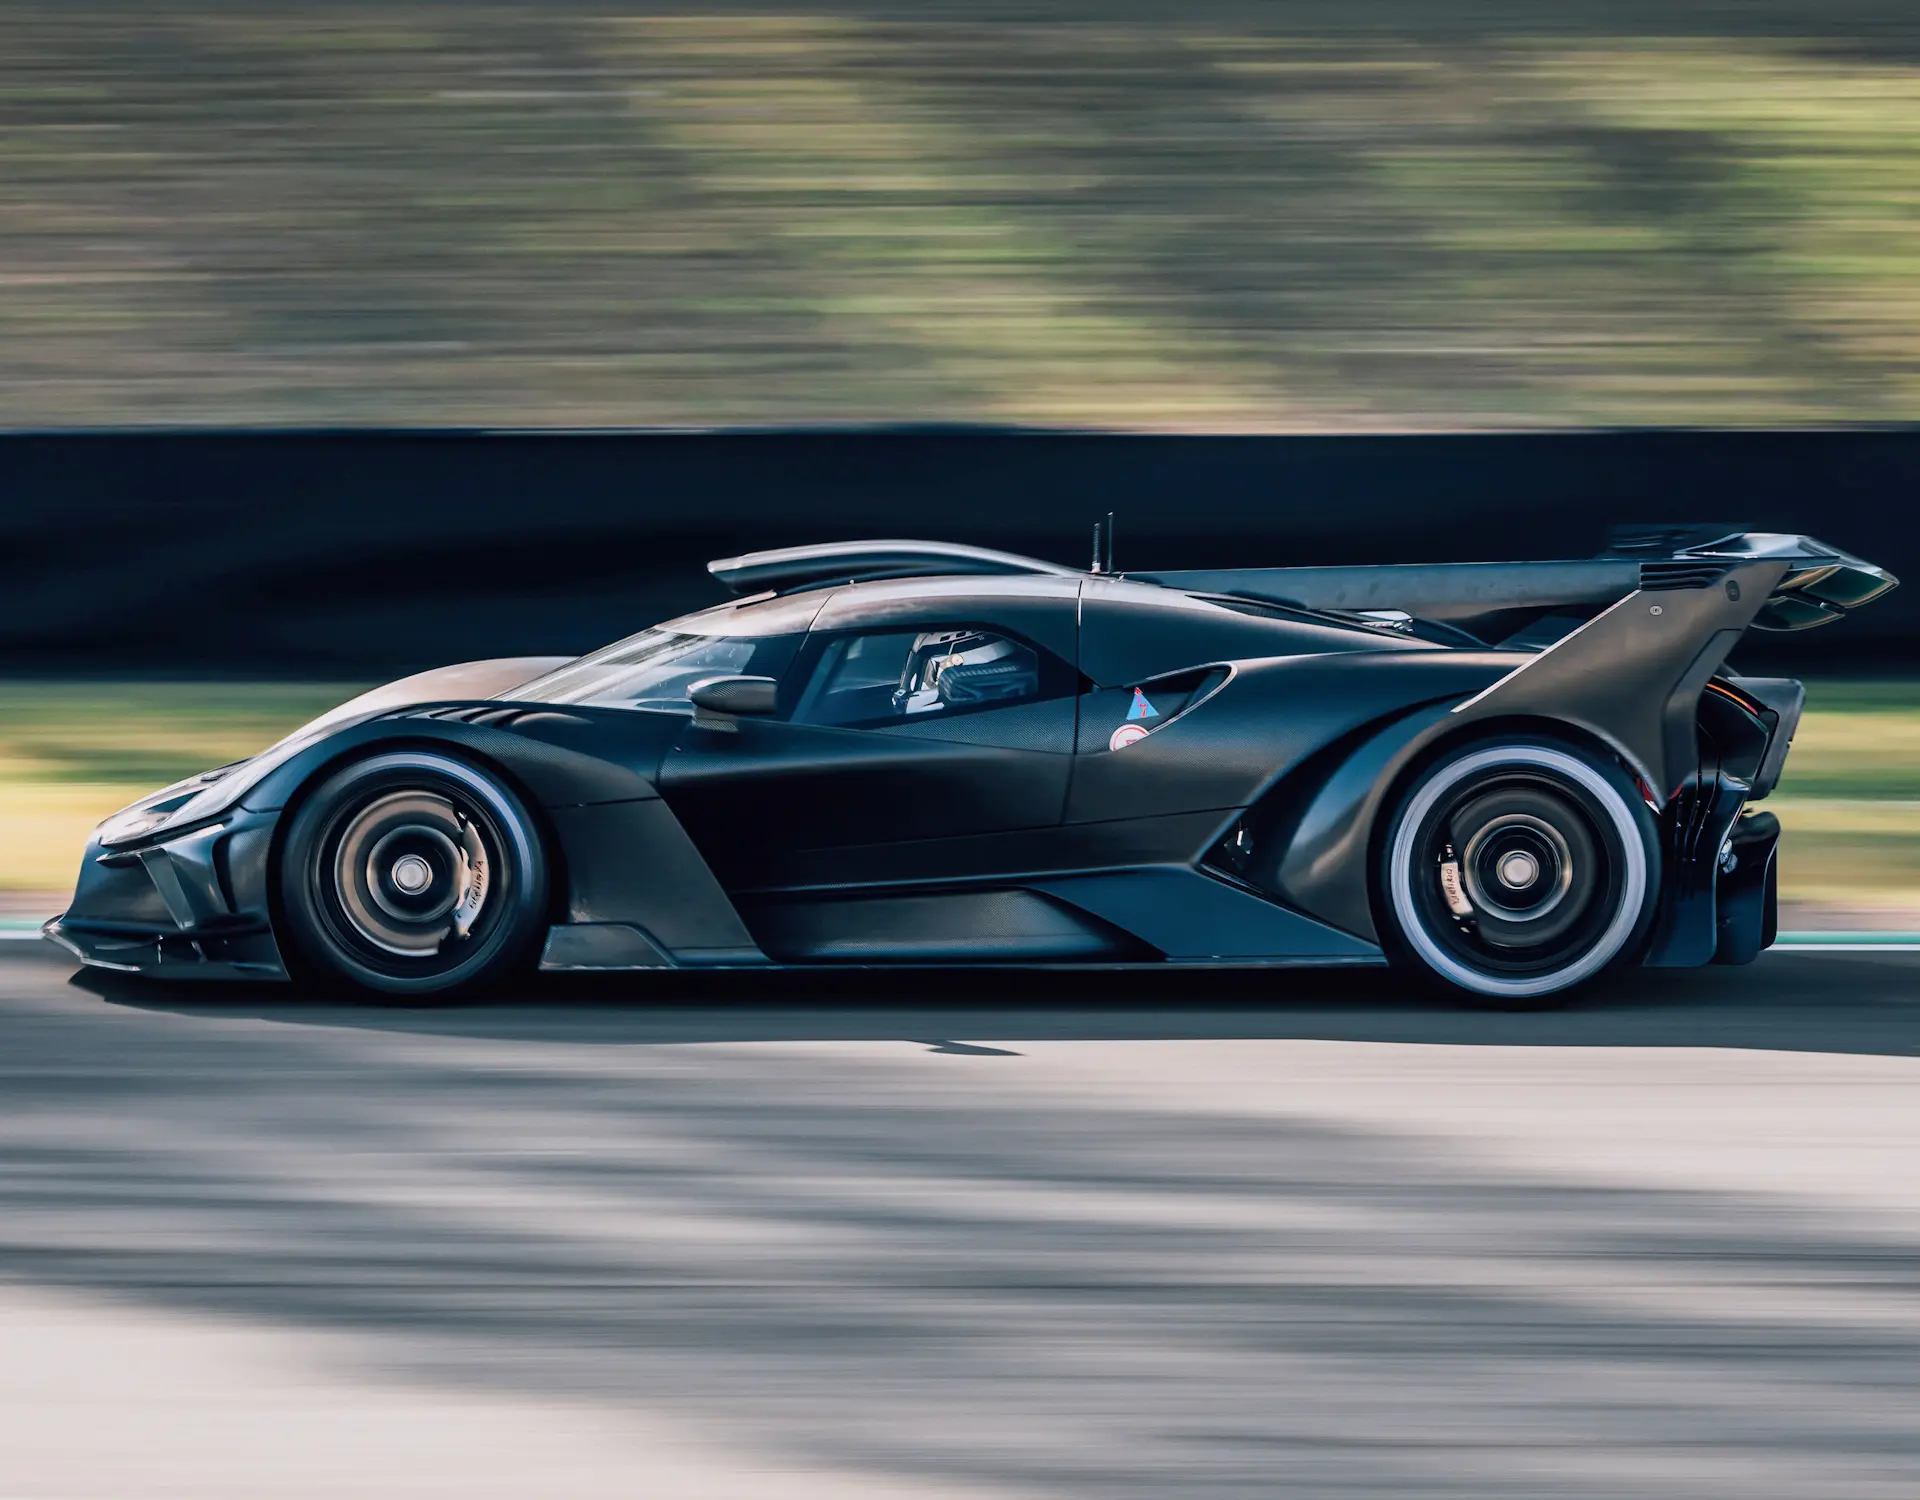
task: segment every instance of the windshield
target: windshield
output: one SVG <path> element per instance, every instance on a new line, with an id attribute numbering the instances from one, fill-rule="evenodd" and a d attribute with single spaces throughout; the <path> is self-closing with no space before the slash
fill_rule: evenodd
<path id="1" fill-rule="evenodd" d="M 510 691 L 513 700 L 594 705 L 691 713 L 686 690 L 701 678 L 726 675 L 780 676 L 794 655 L 799 639 L 789 636 L 727 637 L 655 628 L 602 649 Z"/>

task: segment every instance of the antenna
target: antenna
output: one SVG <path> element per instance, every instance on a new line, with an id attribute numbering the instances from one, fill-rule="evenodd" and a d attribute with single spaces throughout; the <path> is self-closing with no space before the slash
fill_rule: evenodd
<path id="1" fill-rule="evenodd" d="M 1101 574 L 1104 569 L 1102 546 L 1102 523 L 1096 520 L 1093 530 L 1092 558 L 1089 571 L 1095 575 Z"/>
<path id="2" fill-rule="evenodd" d="M 1104 572 L 1111 575 L 1114 571 L 1114 547 L 1115 529 L 1114 512 L 1107 512 L 1105 524 L 1105 561 Z"/>

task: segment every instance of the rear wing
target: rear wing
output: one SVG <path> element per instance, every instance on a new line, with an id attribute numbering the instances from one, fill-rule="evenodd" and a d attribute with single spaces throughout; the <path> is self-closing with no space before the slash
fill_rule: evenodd
<path id="1" fill-rule="evenodd" d="M 1833 622 L 1893 589 L 1898 581 L 1885 570 L 1809 537 L 1690 526 L 1616 531 L 1608 555 L 1592 560 L 1509 563 L 1468 563 L 1204 570 L 1129 574 L 1137 579 L 1187 591 L 1238 596 L 1325 612 L 1354 613 L 1389 610 L 1461 626 L 1510 612 L 1586 608 L 1612 604 L 1638 590 L 1679 590 L 1711 587 L 1745 564 L 1761 560 L 1783 564 L 1747 623 L 1762 630 L 1799 630 Z"/>

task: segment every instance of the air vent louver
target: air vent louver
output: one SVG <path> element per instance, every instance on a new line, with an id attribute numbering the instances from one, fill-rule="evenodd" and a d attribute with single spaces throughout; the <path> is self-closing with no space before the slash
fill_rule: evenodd
<path id="1" fill-rule="evenodd" d="M 1683 560 L 1643 562 L 1640 568 L 1640 589 L 1645 590 L 1669 590 L 1704 589 L 1712 586 L 1722 578 L 1726 570 L 1723 565 Z"/>
<path id="2" fill-rule="evenodd" d="M 487 725 L 505 724 L 524 710 L 516 706 L 498 707 L 487 704 L 419 709 L 409 713 L 407 717 Z"/>

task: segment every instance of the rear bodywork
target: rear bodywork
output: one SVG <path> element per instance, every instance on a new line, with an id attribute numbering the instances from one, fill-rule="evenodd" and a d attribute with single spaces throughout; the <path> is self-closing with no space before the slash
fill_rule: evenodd
<path id="1" fill-rule="evenodd" d="M 1120 577 L 942 544 L 870 543 L 757 554 L 712 565 L 720 579 L 764 592 L 671 625 L 672 630 L 766 643 L 785 669 L 780 714 L 732 718 L 574 700 L 551 685 L 587 668 L 539 658 L 470 664 L 408 679 L 349 704 L 254 759 L 158 793 L 103 824 L 87 847 L 73 904 L 47 931 L 88 963 L 143 972 L 283 978 L 276 924 L 277 839 L 289 810 L 332 767 L 384 748 L 433 745 L 498 774 L 535 810 L 555 874 L 543 968 L 573 970 L 846 963 L 1318 964 L 1379 962 L 1374 842 L 1407 780 L 1452 745 L 1498 732 L 1546 733 L 1618 759 L 1656 812 L 1663 840 L 1662 904 L 1642 961 L 1659 966 L 1748 961 L 1773 938 L 1776 821 L 1754 807 L 1777 783 L 1804 698 L 1798 683 L 1733 676 L 1727 654 L 1748 628 L 1797 629 L 1837 619 L 1894 585 L 1884 571 L 1807 538 L 1667 530 L 1621 538 L 1608 557 L 1560 563 L 1236 570 Z M 1045 699 L 940 723 L 853 730 L 797 722 L 792 683 L 833 641 L 859 633 L 965 625 L 1029 644 L 1065 673 Z M 1152 717 L 1128 743 L 1118 732 L 1145 701 Z"/>

